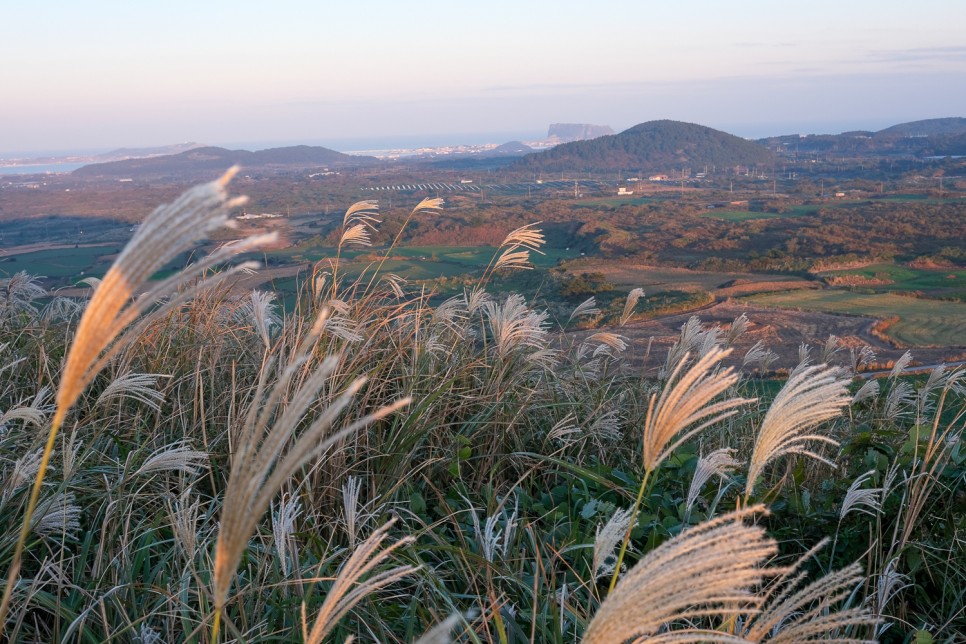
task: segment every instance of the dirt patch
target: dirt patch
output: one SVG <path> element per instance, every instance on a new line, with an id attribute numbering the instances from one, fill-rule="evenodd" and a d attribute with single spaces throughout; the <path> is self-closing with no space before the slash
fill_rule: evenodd
<path id="1" fill-rule="evenodd" d="M 735 280 L 735 283 L 713 291 L 714 295 L 722 298 L 770 292 L 822 288 L 818 283 L 803 280 L 799 281 L 769 281 L 747 282 Z"/>
<path id="2" fill-rule="evenodd" d="M 884 286 L 892 284 L 895 281 L 887 278 L 869 277 L 860 275 L 840 275 L 836 276 L 830 276 L 826 278 L 826 282 L 831 286 L 862 287 Z"/>
<path id="3" fill-rule="evenodd" d="M 790 369 L 799 362 L 799 345 L 805 344 L 811 347 L 813 359 L 817 359 L 830 334 L 838 337 L 845 349 L 837 353 L 833 361 L 844 365 L 849 361 L 848 348 L 871 346 L 879 364 L 887 364 L 899 358 L 905 350 L 891 345 L 874 336 L 872 330 L 875 319 L 858 316 L 770 309 L 741 302 L 726 301 L 705 309 L 698 316 L 705 328 L 718 324 L 728 329 L 733 320 L 742 314 L 746 314 L 750 323 L 747 332 L 740 337 L 730 360 L 731 364 L 740 364 L 743 356 L 758 341 L 778 355 L 772 369 Z M 632 324 L 622 328 L 610 328 L 606 330 L 628 337 L 629 345 L 624 356 L 633 367 L 651 373 L 662 365 L 669 348 L 679 336 L 680 330 L 692 314 L 680 314 Z M 961 347 L 932 347 L 912 349 L 915 361 L 920 364 L 931 364 L 957 361 L 966 358 L 966 351 Z M 601 329 L 565 333 L 565 342 L 572 340 L 578 342 Z"/>

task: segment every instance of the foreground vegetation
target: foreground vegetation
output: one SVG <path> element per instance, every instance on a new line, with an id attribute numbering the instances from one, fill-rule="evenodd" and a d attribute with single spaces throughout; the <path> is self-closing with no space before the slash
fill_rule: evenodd
<path id="1" fill-rule="evenodd" d="M 80 323 L 80 304 L 45 293 L 28 275 L 16 275 L 3 283 L 0 458 L 3 462 L 0 559 L 11 576 L 0 626 L 10 641 L 380 641 L 542 641 L 944 641 L 966 634 L 964 540 L 963 372 L 938 369 L 918 381 L 903 377 L 901 363 L 886 380 L 852 384 L 852 374 L 873 356 L 835 345 L 802 350 L 802 363 L 783 384 L 752 377 L 769 359 L 762 346 L 743 356 L 744 373 L 722 365 L 748 321 L 707 329 L 693 319 L 655 373 L 633 373 L 621 363 L 625 344 L 618 332 L 597 332 L 574 346 L 560 344 L 544 313 L 515 295 L 497 299 L 486 292 L 495 274 L 525 266 L 544 238 L 530 226 L 511 232 L 476 283 L 438 305 L 373 260 L 369 271 L 344 275 L 337 261 L 316 264 L 292 313 L 283 316 L 269 293 L 232 291 L 232 270 L 206 270 L 269 239 L 246 239 L 150 288 L 146 278 L 227 217 L 224 185 L 212 183 L 154 214 L 99 284 Z M 346 212 L 337 251 L 368 245 L 377 222 L 373 204 L 362 202 Z M 633 290 L 614 323 L 630 320 L 643 294 Z M 565 327 L 598 313 L 592 298 L 578 306 Z M 441 205 L 427 199 L 411 214 L 415 219 Z"/>

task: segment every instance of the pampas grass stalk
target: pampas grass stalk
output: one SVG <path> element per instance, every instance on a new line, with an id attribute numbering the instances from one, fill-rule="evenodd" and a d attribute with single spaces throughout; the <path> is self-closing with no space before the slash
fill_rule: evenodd
<path id="1" fill-rule="evenodd" d="M 314 622 L 311 631 L 307 632 L 304 616 L 305 607 L 303 603 L 303 639 L 308 644 L 321 644 L 332 629 L 356 604 L 366 596 L 418 570 L 417 566 L 409 565 L 401 566 L 375 574 L 363 580 L 365 576 L 392 556 L 395 551 L 413 541 L 413 537 L 405 537 L 386 547 L 380 548 L 395 520 L 392 520 L 378 529 L 357 547 L 338 573 Z M 452 624 L 447 626 L 447 631 L 452 630 Z"/>
<path id="2" fill-rule="evenodd" d="M 229 225 L 229 210 L 246 202 L 244 197 L 228 199 L 226 186 L 239 169 L 235 166 L 218 180 L 189 189 L 172 204 L 160 206 L 143 223 L 98 285 L 81 319 L 67 358 L 56 397 L 56 408 L 41 461 L 25 511 L 21 530 L 11 561 L 3 597 L 0 601 L 0 635 L 3 629 L 13 589 L 19 575 L 24 546 L 32 524 L 32 516 L 37 506 L 43 481 L 56 438 L 69 410 L 87 386 L 113 356 L 137 335 L 131 332 L 132 324 L 146 311 L 212 266 L 237 253 L 252 249 L 274 240 L 274 234 L 253 237 L 215 252 L 203 261 L 159 283 L 140 296 L 135 296 L 160 268 L 207 236 L 212 230 Z M 188 298 L 186 293 L 161 306 L 161 311 Z M 222 272 L 222 279 L 231 272 Z"/>
<path id="3" fill-rule="evenodd" d="M 687 361 L 687 354 L 677 363 L 659 397 L 655 393 L 651 397 L 644 426 L 642 456 L 644 475 L 631 515 L 636 518 L 651 475 L 668 456 L 683 443 L 708 427 L 737 413 L 737 407 L 754 401 L 753 399 L 731 398 L 714 403 L 713 399 L 737 383 L 739 377 L 732 368 L 715 369 L 719 361 L 730 354 L 731 350 L 716 347 L 711 349 L 677 380 L 678 375 Z M 614 590 L 633 527 L 632 521 L 624 537 L 609 588 Z"/>
<path id="4" fill-rule="evenodd" d="M 821 423 L 838 417 L 850 399 L 847 388 L 850 378 L 845 370 L 825 365 L 807 366 L 803 363 L 796 368 L 772 403 L 762 422 L 750 460 L 744 499 L 747 504 L 757 480 L 769 463 L 784 455 L 791 454 L 803 454 L 830 465 L 829 461 L 811 450 L 810 443 L 839 444 L 827 436 L 810 432 Z"/>
<path id="5" fill-rule="evenodd" d="M 366 378 L 358 378 L 330 402 L 308 427 L 293 440 L 296 430 L 310 409 L 318 400 L 318 393 L 335 372 L 339 362 L 339 356 L 330 356 L 306 378 L 294 393 L 289 394 L 290 384 L 306 363 L 327 319 L 327 313 L 323 313 L 303 340 L 299 353 L 285 368 L 271 392 L 265 394 L 267 374 L 272 365 L 270 360 L 263 369 L 243 430 L 236 438 L 229 479 L 222 508 L 221 524 L 216 543 L 213 582 L 215 614 L 211 640 L 216 643 L 221 619 L 230 586 L 239 562 L 258 523 L 281 487 L 299 468 L 318 457 L 338 441 L 408 404 L 408 399 L 400 400 L 354 422 L 338 432 L 331 433 L 333 424 L 364 384 Z M 284 410 L 278 410 L 286 397 Z"/>
<path id="6" fill-rule="evenodd" d="M 723 616 L 735 617 L 756 611 L 763 600 L 753 592 L 767 576 L 782 569 L 764 569 L 761 564 L 777 552 L 777 545 L 760 526 L 747 526 L 744 520 L 764 511 L 764 506 L 755 506 L 732 512 L 685 531 L 650 552 L 624 576 L 600 606 L 584 635 L 584 644 L 607 644 L 631 640 L 640 641 L 657 634 L 673 622 Z M 677 641 L 722 641 L 710 630 L 693 627 L 671 631 Z"/>

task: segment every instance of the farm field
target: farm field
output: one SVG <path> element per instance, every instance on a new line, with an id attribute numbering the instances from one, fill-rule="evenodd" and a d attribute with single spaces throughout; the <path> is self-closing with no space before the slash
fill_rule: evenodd
<path id="1" fill-rule="evenodd" d="M 922 291 L 937 296 L 966 299 L 966 269 L 956 268 L 918 268 L 902 265 L 881 263 L 869 265 L 861 268 L 823 272 L 821 276 L 846 285 L 851 281 L 857 286 L 878 291 Z"/>
<path id="2" fill-rule="evenodd" d="M 62 285 L 74 282 L 86 276 L 94 276 L 101 277 L 109 267 L 120 247 L 99 245 L 39 250 L 0 258 L 0 275 L 7 277 L 21 271 L 36 276 L 42 276 L 58 282 Z"/>
<path id="3" fill-rule="evenodd" d="M 615 285 L 632 288 L 639 287 L 648 292 L 654 292 L 666 290 L 695 291 L 713 291 L 741 285 L 748 288 L 754 288 L 754 284 L 781 284 L 785 288 L 799 288 L 804 285 L 811 285 L 808 281 L 792 275 L 771 275 L 737 272 L 700 271 L 682 268 L 652 266 L 640 264 L 589 259 L 568 266 L 568 270 L 573 273 L 599 273 Z"/>
<path id="4" fill-rule="evenodd" d="M 863 294 L 840 290 L 821 290 L 756 295 L 748 298 L 753 303 L 764 306 L 866 316 L 881 319 L 898 317 L 897 321 L 886 329 L 886 333 L 896 341 L 908 346 L 962 346 L 966 337 L 966 303 L 921 299 L 893 294 Z"/>

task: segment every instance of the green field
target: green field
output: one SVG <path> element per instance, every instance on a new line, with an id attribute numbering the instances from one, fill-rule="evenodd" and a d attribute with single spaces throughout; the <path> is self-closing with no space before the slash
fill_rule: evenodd
<path id="1" fill-rule="evenodd" d="M 573 204 L 579 207 L 604 208 L 612 209 L 624 206 L 641 205 L 652 203 L 659 200 L 653 197 L 631 197 L 610 197 L 590 198 L 578 200 Z"/>
<path id="2" fill-rule="evenodd" d="M 809 204 L 803 204 L 788 206 L 784 212 L 769 212 L 744 210 L 712 209 L 701 215 L 703 217 L 737 222 L 750 220 L 795 217 L 814 215 L 821 207 L 847 207 L 851 204 L 835 203 L 821 205 Z"/>
<path id="3" fill-rule="evenodd" d="M 496 248 L 488 246 L 408 246 L 394 249 L 383 267 L 383 272 L 394 272 L 410 279 L 424 279 L 484 269 L 497 252 Z M 275 258 L 284 263 L 315 262 L 336 256 L 335 249 L 327 247 L 296 247 L 268 253 L 268 258 Z M 343 250 L 341 257 L 342 267 L 350 273 L 361 270 L 375 261 L 372 257 L 382 257 L 385 249 L 372 249 L 367 251 Z M 580 255 L 580 251 L 555 248 L 543 248 L 542 254 L 531 252 L 530 260 L 538 268 L 554 267 L 560 261 L 576 258 Z"/>
<path id="4" fill-rule="evenodd" d="M 728 221 L 737 222 L 750 220 L 779 218 L 787 215 L 776 213 L 755 211 L 743 210 L 732 210 L 714 209 L 700 215 L 703 217 Z"/>
<path id="5" fill-rule="evenodd" d="M 960 299 L 966 298 L 966 269 L 953 268 L 921 269 L 901 265 L 884 263 L 871 265 L 861 268 L 823 272 L 822 276 L 835 276 L 840 277 L 857 276 L 862 278 L 889 282 L 884 284 L 860 285 L 863 290 L 867 288 L 878 291 L 920 291 Z"/>
<path id="6" fill-rule="evenodd" d="M 32 275 L 73 282 L 90 275 L 102 277 L 112 262 L 101 258 L 117 253 L 119 248 L 111 246 L 96 246 L 36 251 L 8 257 L 0 258 L 0 275 L 7 276 L 22 271 Z"/>
<path id="7" fill-rule="evenodd" d="M 961 346 L 966 344 L 966 303 L 941 301 L 916 298 L 893 294 L 861 294 L 840 290 L 827 289 L 819 291 L 797 291 L 793 293 L 778 293 L 753 296 L 748 299 L 757 304 L 774 307 L 859 315 L 883 319 L 896 316 L 900 319 L 887 329 L 887 334 L 899 342 L 911 346 Z"/>

